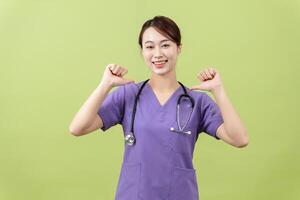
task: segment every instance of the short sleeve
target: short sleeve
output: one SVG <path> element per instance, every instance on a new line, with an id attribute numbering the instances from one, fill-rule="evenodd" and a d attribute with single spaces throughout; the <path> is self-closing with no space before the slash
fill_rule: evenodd
<path id="1" fill-rule="evenodd" d="M 102 103 L 100 107 L 97 112 L 100 118 L 101 118 L 103 122 L 103 126 L 101 129 L 104 131 L 117 124 L 121 124 L 121 123 L 123 119 L 125 100 L 125 86 L 119 86 L 119 87 L 109 93 L 108 94 Z"/>
<path id="2" fill-rule="evenodd" d="M 200 106 L 201 106 L 200 110 L 201 116 L 201 121 L 199 125 L 199 132 L 204 132 L 211 136 L 216 138 L 218 140 L 221 138 L 217 137 L 216 132 L 219 126 L 223 123 L 224 123 L 223 118 L 221 114 L 221 112 L 218 106 L 212 98 L 205 93 L 203 93 L 202 100 Z"/>

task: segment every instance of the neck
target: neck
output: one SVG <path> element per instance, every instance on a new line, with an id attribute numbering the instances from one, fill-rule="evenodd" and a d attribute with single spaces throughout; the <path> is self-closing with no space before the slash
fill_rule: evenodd
<path id="1" fill-rule="evenodd" d="M 160 76 L 156 74 L 153 73 L 148 83 L 149 83 L 152 89 L 156 91 L 163 92 L 168 92 L 176 90 L 181 85 L 177 82 L 176 75 L 176 74 L 173 70 L 173 73 L 169 73 L 162 76 Z"/>

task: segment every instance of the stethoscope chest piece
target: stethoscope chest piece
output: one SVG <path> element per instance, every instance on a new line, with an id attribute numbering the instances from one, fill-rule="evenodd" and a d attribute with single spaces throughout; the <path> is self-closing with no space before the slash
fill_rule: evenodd
<path id="1" fill-rule="evenodd" d="M 171 126 L 170 131 L 177 133 L 175 132 L 179 133 L 183 133 L 186 134 L 191 135 L 191 131 L 178 130 L 173 127 L 172 128 Z"/>
<path id="2" fill-rule="evenodd" d="M 130 146 L 134 145 L 135 141 L 135 138 L 132 133 L 128 134 L 127 134 L 124 139 L 125 139 L 125 144 L 130 145 Z"/>

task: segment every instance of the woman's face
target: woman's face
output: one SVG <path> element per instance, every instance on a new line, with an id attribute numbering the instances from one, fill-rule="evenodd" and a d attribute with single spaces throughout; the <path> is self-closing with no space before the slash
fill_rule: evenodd
<path id="1" fill-rule="evenodd" d="M 181 51 L 181 45 L 179 46 L 174 42 L 162 35 L 152 27 L 148 27 L 143 34 L 142 41 L 142 54 L 145 62 L 152 72 L 158 75 L 163 75 L 168 73 L 171 71 L 175 70 L 175 69 L 177 58 Z"/>

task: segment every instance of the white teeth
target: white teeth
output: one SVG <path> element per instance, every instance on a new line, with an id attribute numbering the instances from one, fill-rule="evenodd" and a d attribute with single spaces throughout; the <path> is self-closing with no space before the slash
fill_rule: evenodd
<path id="1" fill-rule="evenodd" d="M 154 62 L 152 63 L 159 64 L 166 63 L 168 61 L 167 60 L 163 61 Z"/>

